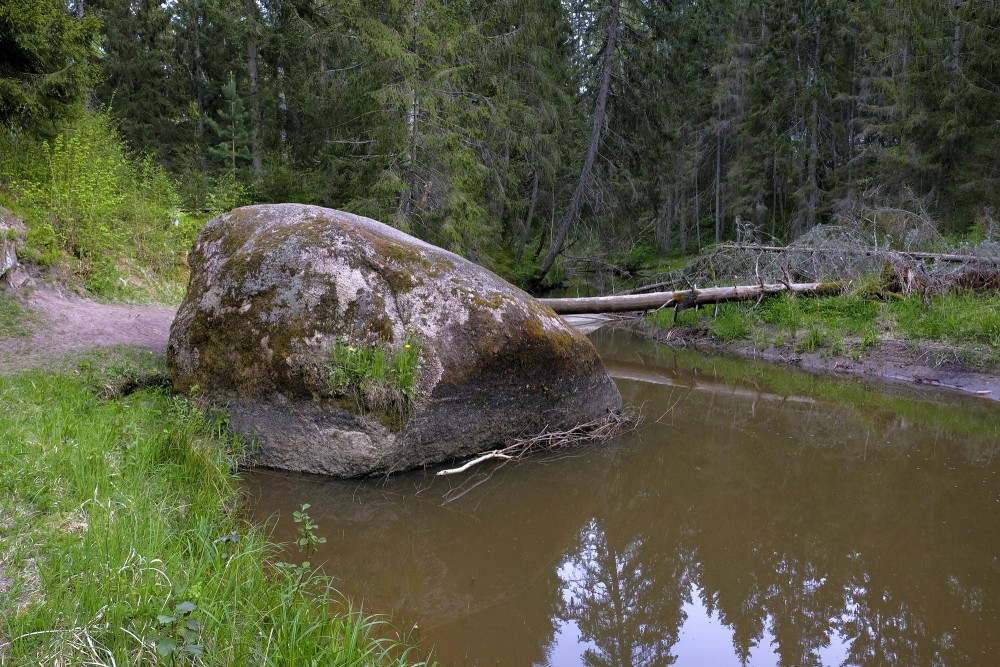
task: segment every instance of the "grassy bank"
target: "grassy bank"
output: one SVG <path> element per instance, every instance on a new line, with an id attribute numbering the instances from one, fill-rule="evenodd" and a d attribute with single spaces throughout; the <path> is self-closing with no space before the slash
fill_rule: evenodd
<path id="1" fill-rule="evenodd" d="M 340 611 L 330 580 L 313 574 L 303 557 L 282 565 L 262 529 L 249 525 L 240 515 L 236 470 L 245 448 L 225 435 L 224 422 L 155 386 L 162 362 L 147 353 L 132 353 L 111 359 L 84 361 L 76 372 L 57 373 L 37 371 L 0 378 L 0 580 L 0 665 L 397 665 L 413 659 L 398 642 L 375 639 L 392 633 L 380 620 Z M 323 530 L 306 521 L 302 530 L 313 536 Z"/>
<path id="2" fill-rule="evenodd" d="M 830 355 L 848 355 L 857 359 L 877 349 L 883 340 L 933 341 L 949 346 L 957 356 L 973 365 L 988 368 L 1000 365 L 1000 293 L 976 293 L 959 290 L 925 300 L 917 295 L 906 298 L 884 297 L 875 279 L 859 281 L 843 295 L 823 297 L 779 295 L 759 302 L 733 302 L 697 310 L 681 311 L 676 324 L 703 333 L 720 342 L 748 341 L 758 348 L 789 347 L 797 352 L 820 352 Z M 648 320 L 657 327 L 668 328 L 674 325 L 672 310 L 652 313 Z"/>

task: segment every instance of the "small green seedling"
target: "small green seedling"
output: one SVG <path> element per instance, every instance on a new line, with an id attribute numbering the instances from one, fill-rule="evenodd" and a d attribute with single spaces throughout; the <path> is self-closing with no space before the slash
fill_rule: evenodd
<path id="1" fill-rule="evenodd" d="M 316 551 L 319 545 L 326 543 L 326 538 L 316 534 L 315 530 L 319 527 L 318 524 L 314 523 L 307 511 L 311 506 L 307 503 L 302 505 L 301 510 L 293 512 L 293 520 L 298 526 L 298 531 L 299 537 L 296 542 L 300 551 L 305 553 L 307 557 L 312 556 Z"/>
<path id="2" fill-rule="evenodd" d="M 161 634 L 152 639 L 159 657 L 168 664 L 174 665 L 178 657 L 190 656 L 195 657 L 205 656 L 204 646 L 198 642 L 198 637 L 202 627 L 199 622 L 189 617 L 196 609 L 196 604 L 190 601 L 182 601 L 175 606 L 172 614 L 161 614 L 156 617 L 161 627 Z"/>

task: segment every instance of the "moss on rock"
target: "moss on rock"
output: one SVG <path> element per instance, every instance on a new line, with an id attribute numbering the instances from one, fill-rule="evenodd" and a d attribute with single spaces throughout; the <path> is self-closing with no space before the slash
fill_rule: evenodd
<path id="1" fill-rule="evenodd" d="M 621 402 L 591 343 L 539 302 L 473 263 L 372 220 L 337 211 L 298 205 L 271 205 L 240 208 L 207 223 L 189 258 L 192 270 L 190 287 L 171 332 L 169 360 L 175 390 L 188 391 L 196 384 L 209 400 L 229 407 L 235 430 L 258 439 L 263 465 L 345 476 L 377 474 L 456 458 L 490 448 L 535 429 L 567 427 L 593 419 Z M 417 335 L 421 343 L 421 364 L 413 406 L 406 418 L 385 419 L 360 413 L 330 397 L 322 371 L 337 340 L 395 344 Z"/>

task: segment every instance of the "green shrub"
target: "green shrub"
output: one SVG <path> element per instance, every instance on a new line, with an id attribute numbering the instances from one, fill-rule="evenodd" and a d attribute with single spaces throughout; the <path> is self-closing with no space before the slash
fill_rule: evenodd
<path id="1" fill-rule="evenodd" d="M 0 177 L 13 185 L 14 198 L 10 206 L 25 216 L 28 225 L 26 258 L 46 267 L 65 262 L 87 289 L 104 296 L 132 296 L 134 285 L 154 279 L 182 282 L 178 255 L 189 248 L 193 235 L 180 225 L 179 200 L 173 181 L 149 156 L 132 156 L 106 113 L 83 113 L 49 143 L 9 134 L 0 143 L 0 157 L 10 161 Z"/>

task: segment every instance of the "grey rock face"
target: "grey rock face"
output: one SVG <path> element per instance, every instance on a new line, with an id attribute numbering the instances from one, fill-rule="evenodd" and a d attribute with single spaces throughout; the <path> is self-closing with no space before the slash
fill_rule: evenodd
<path id="1" fill-rule="evenodd" d="M 23 229 L 19 230 L 15 227 L 15 222 L 6 213 L 3 209 L 0 209 L 0 278 L 2 278 L 18 266 L 16 251 L 18 241 L 23 233 Z"/>
<path id="2" fill-rule="evenodd" d="M 488 271 L 460 257 L 367 218 L 323 208 L 288 204 L 245 207 L 213 219 L 203 229 L 189 257 L 192 273 L 190 287 L 171 330 L 168 355 L 175 390 L 188 393 L 194 387 L 209 400 L 229 409 L 231 428 L 259 443 L 258 463 L 271 467 L 349 477 L 387 473 L 467 456 L 549 428 L 567 428 L 599 417 L 622 402 L 590 342 L 544 306 Z M 394 419 L 360 409 L 330 391 L 331 352 L 339 341 L 399 347 L 409 338 L 420 342 L 420 367 L 415 398 L 408 412 Z"/>
<path id="3" fill-rule="evenodd" d="M 0 208 L 0 285 L 7 284 L 17 288 L 27 278 L 20 276 L 25 273 L 20 267 L 17 257 L 17 249 L 23 245 L 26 228 L 24 223 L 9 213 L 6 209 Z"/>

